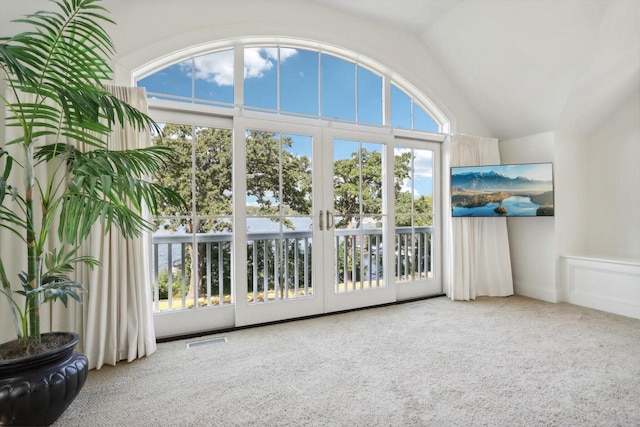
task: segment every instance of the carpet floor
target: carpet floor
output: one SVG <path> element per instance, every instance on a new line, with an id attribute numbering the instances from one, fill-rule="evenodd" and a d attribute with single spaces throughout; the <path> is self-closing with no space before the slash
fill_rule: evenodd
<path id="1" fill-rule="evenodd" d="M 554 304 L 518 296 L 503 298 L 482 298 L 469 302 L 453 302 L 445 297 L 228 332 L 206 338 L 226 337 L 226 341 L 187 348 L 187 342 L 199 341 L 206 337 L 159 344 L 157 352 L 149 357 L 90 372 L 86 386 L 54 426 L 456 426 L 640 426 L 640 321 L 564 303 Z"/>

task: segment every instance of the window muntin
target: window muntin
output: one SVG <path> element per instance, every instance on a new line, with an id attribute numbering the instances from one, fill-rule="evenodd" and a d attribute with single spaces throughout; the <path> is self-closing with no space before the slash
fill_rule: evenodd
<path id="1" fill-rule="evenodd" d="M 249 130 L 246 133 L 246 180 L 247 184 L 246 213 L 248 279 L 247 288 L 249 302 L 253 303 L 300 298 L 313 295 L 312 274 L 312 222 L 312 202 L 313 198 L 312 167 L 313 137 L 306 135 Z"/>
<path id="2" fill-rule="evenodd" d="M 386 216 L 383 212 L 383 179 L 385 166 L 384 156 L 385 144 L 355 140 L 333 139 L 334 207 L 335 218 L 334 237 L 334 247 L 335 293 L 345 293 L 387 286 L 382 279 L 384 260 L 382 254 L 382 227 Z"/>
<path id="3" fill-rule="evenodd" d="M 415 97 L 408 95 L 404 89 L 407 85 L 394 84 L 391 78 L 364 65 L 318 50 L 297 48 L 293 46 L 247 46 L 241 47 L 244 58 L 242 73 L 238 78 L 234 67 L 234 48 L 203 54 L 164 68 L 138 80 L 137 85 L 146 87 L 150 97 L 229 107 L 240 106 L 250 110 L 321 118 L 377 126 L 390 126 L 396 128 L 439 133 L 441 126 L 432 114 Z M 385 84 L 390 86 L 391 99 L 384 99 Z M 233 95 L 244 93 L 243 99 L 234 100 Z M 234 90 L 239 78 L 242 89 Z M 390 117 L 385 117 L 384 111 L 390 111 Z"/>

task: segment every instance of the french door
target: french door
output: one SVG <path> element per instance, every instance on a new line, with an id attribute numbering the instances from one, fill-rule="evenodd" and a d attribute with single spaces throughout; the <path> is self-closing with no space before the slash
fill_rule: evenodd
<path id="1" fill-rule="evenodd" d="M 207 218 L 225 219 L 226 229 L 194 236 L 192 269 L 203 284 L 193 298 L 204 300 L 195 309 L 169 311 L 155 316 L 157 335 L 164 336 L 276 321 L 375 305 L 440 293 L 438 208 L 439 144 L 399 138 L 384 132 L 374 133 L 297 124 L 280 121 L 237 118 L 233 120 L 232 143 L 199 143 L 201 134 L 216 141 L 226 141 L 220 132 L 194 126 L 194 192 L 206 187 L 219 188 L 222 193 L 214 206 L 224 206 L 224 212 L 213 209 Z M 182 236 L 157 237 L 159 247 L 166 240 L 189 250 L 190 244 L 176 243 Z M 230 168 L 221 164 L 216 151 L 229 150 Z M 198 179 L 198 172 L 218 167 L 221 171 L 205 174 L 217 184 Z M 229 183 L 221 184 L 224 167 L 229 173 Z M 212 209 L 214 201 L 202 200 L 202 205 Z M 227 208 L 223 201 L 230 200 Z"/>
<path id="2" fill-rule="evenodd" d="M 393 150 L 389 136 L 373 135 L 363 139 L 361 133 L 341 131 L 337 132 L 276 123 L 250 120 L 239 122 L 234 131 L 239 140 L 236 145 L 238 180 L 234 186 L 236 197 L 236 244 L 235 259 L 241 260 L 236 269 L 237 302 L 236 325 L 259 323 L 393 302 L 396 297 L 393 268 L 384 268 L 394 263 L 393 239 L 386 237 L 393 234 L 393 224 L 388 214 L 393 210 L 393 196 L 387 189 L 393 187 L 393 174 L 388 172 L 392 166 Z"/>
<path id="3" fill-rule="evenodd" d="M 234 208 L 237 227 L 234 237 L 234 246 L 236 295 L 236 326 L 268 322 L 323 313 L 323 301 L 322 254 L 325 249 L 321 236 L 320 223 L 316 214 L 322 204 L 322 145 L 320 129 L 312 126 L 296 126 L 278 122 L 254 120 L 237 120 L 234 130 L 234 144 L 237 154 L 235 158 Z"/>
<path id="4" fill-rule="evenodd" d="M 361 132 L 325 131 L 323 142 L 326 175 L 325 182 L 324 203 L 326 223 L 324 235 L 325 248 L 324 277 L 325 311 L 330 312 L 387 303 L 395 301 L 395 283 L 390 277 L 393 260 L 393 240 L 389 238 L 393 233 L 390 217 L 393 207 L 393 194 L 389 189 L 393 188 L 393 174 L 388 172 L 391 168 L 393 156 L 390 137 L 386 135 L 363 135 Z"/>

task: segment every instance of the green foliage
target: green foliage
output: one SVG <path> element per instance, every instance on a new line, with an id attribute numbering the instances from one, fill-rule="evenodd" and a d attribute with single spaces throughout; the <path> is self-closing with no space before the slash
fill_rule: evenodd
<path id="1" fill-rule="evenodd" d="M 231 230 L 230 218 L 232 213 L 232 134 L 230 130 L 210 128 L 195 128 L 189 125 L 168 124 L 163 127 L 163 134 L 155 137 L 154 145 L 169 148 L 174 153 L 174 161 L 156 174 L 156 182 L 171 188 L 188 200 L 195 210 L 181 210 L 174 205 L 161 206 L 161 216 L 154 225 L 174 231 L 182 227 L 188 233 L 205 233 Z M 294 154 L 290 149 L 293 144 L 291 137 L 271 132 L 249 131 L 246 136 L 246 165 L 247 195 L 256 199 L 256 206 L 247 206 L 247 216 L 311 215 L 311 158 Z M 360 211 L 372 218 L 382 213 L 382 153 L 378 151 L 361 148 L 346 159 L 334 161 L 334 187 L 336 216 L 341 218 L 335 227 L 340 228 L 361 220 Z M 427 226 L 432 225 L 433 202 L 431 196 L 423 195 L 413 200 L 412 194 L 402 190 L 402 183 L 410 176 L 412 152 L 405 151 L 395 156 L 395 193 L 396 211 L 407 214 L 396 217 L 397 226 L 411 226 Z M 266 262 L 264 256 L 265 242 L 257 242 L 258 258 L 253 259 L 253 242 L 247 246 L 249 288 L 261 291 L 274 285 L 274 277 L 264 277 L 264 271 L 273 272 L 275 256 L 273 244 L 268 244 Z M 193 297 L 193 287 L 198 286 L 200 296 L 206 291 L 206 277 L 207 271 L 205 245 L 199 245 L 197 275 L 190 284 L 189 297 Z M 230 293 L 230 259 L 224 251 L 223 265 L 224 291 Z M 344 271 L 343 242 L 338 258 L 339 268 Z M 280 246 L 278 259 L 284 272 L 284 249 Z M 294 259 L 286 260 L 290 272 L 295 270 Z M 186 257 L 193 259 L 193 247 L 188 244 Z M 212 272 L 212 287 L 217 285 L 218 272 Z M 352 266 L 351 253 L 349 249 L 346 261 L 348 269 Z M 217 260 L 217 246 L 212 246 L 212 259 Z M 257 283 L 253 283 L 254 266 L 258 272 Z M 358 280 L 360 272 L 359 256 L 356 262 Z M 303 264 L 298 264 L 299 271 L 304 271 Z M 195 191 L 192 195 L 192 184 L 195 180 Z M 284 226 L 292 226 L 285 218 Z M 212 262 L 212 268 L 217 268 L 217 262 Z"/>
<path id="2" fill-rule="evenodd" d="M 382 210 L 382 153 L 361 148 L 360 150 L 352 153 L 349 159 L 340 159 L 334 162 L 334 193 L 336 213 L 342 219 L 336 224 L 336 228 L 343 228 L 354 221 L 359 224 L 360 204 L 362 204 L 362 214 L 380 214 Z M 411 213 L 411 194 L 401 191 L 402 182 L 410 176 L 411 168 L 411 152 L 404 152 L 395 156 L 394 176 L 395 175 L 394 194 L 396 206 L 396 212 Z M 416 204 L 415 213 L 431 212 L 431 196 L 422 196 Z M 359 197 L 361 181 L 362 183 L 362 198 Z"/>
<path id="3" fill-rule="evenodd" d="M 163 127 L 163 133 L 154 138 L 154 146 L 165 148 L 173 153 L 172 162 L 168 163 L 155 174 L 155 182 L 175 191 L 188 202 L 186 207 L 169 203 L 159 206 L 159 215 L 164 216 L 178 216 L 191 215 L 194 202 L 197 216 L 205 218 L 210 216 L 231 215 L 232 211 L 231 185 L 232 181 L 232 130 L 207 128 L 198 128 L 194 136 L 192 126 L 168 124 Z M 199 232 L 222 231 L 231 224 L 227 221 L 219 219 L 204 219 L 195 226 L 188 219 L 172 221 L 168 228 L 175 231 L 180 225 L 186 226 L 188 232 Z M 195 178 L 197 194 L 192 194 L 192 184 Z M 157 221 L 156 226 L 161 225 Z"/>
<path id="4" fill-rule="evenodd" d="M 366 214 L 380 214 L 382 210 L 382 154 L 378 151 L 372 151 L 362 147 L 360 150 L 352 153 L 350 158 L 335 160 L 334 165 L 334 192 L 336 215 L 342 218 L 337 222 L 336 227 L 341 228 L 355 220 L 359 223 L 360 205 L 362 203 L 362 212 Z M 360 197 L 360 189 L 362 185 L 362 197 Z"/>
<path id="5" fill-rule="evenodd" d="M 162 299 L 167 299 L 169 294 L 169 274 L 167 269 L 161 269 L 158 274 L 159 298 Z M 180 296 L 181 289 L 182 285 L 182 275 L 178 273 L 172 272 L 172 297 Z M 186 280 L 188 281 L 189 277 L 187 276 Z"/>
<path id="6" fill-rule="evenodd" d="M 297 214 L 306 215 L 311 214 L 311 187 L 310 160 L 305 156 L 296 156 L 288 150 L 292 145 L 293 141 L 290 137 L 282 135 L 279 139 L 275 133 L 259 131 L 250 131 L 246 138 L 247 144 L 247 154 L 246 158 L 247 170 L 247 195 L 256 197 L 260 215 L 272 215 L 281 213 L 280 209 L 290 209 Z M 290 223 L 285 224 L 290 227 Z"/>
<path id="7" fill-rule="evenodd" d="M 184 200 L 175 191 L 143 179 L 164 167 L 170 150 L 161 147 L 123 151 L 108 151 L 106 141 L 116 124 L 140 130 L 157 127 L 148 116 L 110 93 L 105 86 L 111 79 L 110 56 L 113 52 L 112 41 L 102 25 L 112 23 L 99 0 L 53 0 L 58 10 L 39 12 L 16 21 L 31 26 L 31 30 L 0 39 L 0 67 L 10 95 L 0 97 L 7 112 L 6 127 L 16 129 L 17 136 L 6 144 L 16 146 L 16 159 L 6 150 L 0 148 L 0 227 L 12 232 L 24 242 L 28 265 L 19 276 L 21 289 L 13 292 L 1 259 L 0 268 L 1 291 L 10 301 L 18 337 L 40 341 L 39 309 L 41 303 L 59 300 L 66 305 L 69 299 L 80 301 L 85 288 L 66 276 L 78 262 L 92 267 L 97 264 L 95 259 L 76 255 L 78 247 L 87 237 L 93 224 L 100 220 L 108 231 L 114 225 L 126 237 L 138 236 L 148 225 L 141 215 L 144 205 L 157 214 L 161 205 L 184 205 Z M 46 170 L 46 178 L 37 180 L 35 176 L 36 166 Z M 17 304 L 14 293 L 24 296 L 24 309 Z M 42 214 L 36 217 L 34 204 Z M 56 227 L 58 241 L 54 241 Z M 41 145 L 46 136 L 47 145 Z"/>

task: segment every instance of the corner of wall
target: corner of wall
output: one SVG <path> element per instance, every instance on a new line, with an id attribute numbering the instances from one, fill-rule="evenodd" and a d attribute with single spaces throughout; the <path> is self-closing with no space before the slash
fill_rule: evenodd
<path id="1" fill-rule="evenodd" d="M 514 286 L 514 290 L 516 294 L 551 302 L 558 302 L 560 298 L 556 277 L 557 265 L 556 261 L 557 255 L 555 232 L 556 234 L 555 217 L 542 217 L 538 218 L 508 218 L 507 222 Z M 544 132 L 537 134 L 499 142 L 501 163 L 523 163 L 554 162 L 554 132 Z"/>

